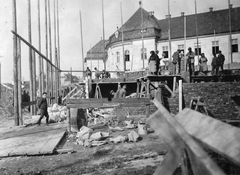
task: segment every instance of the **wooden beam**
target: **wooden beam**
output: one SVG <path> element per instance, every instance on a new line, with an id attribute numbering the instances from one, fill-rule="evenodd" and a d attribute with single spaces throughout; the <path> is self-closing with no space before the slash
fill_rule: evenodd
<path id="1" fill-rule="evenodd" d="M 40 95 L 42 94 L 43 90 L 43 72 L 42 59 L 40 55 L 39 58 L 39 69 L 38 67 L 39 73 L 38 72 L 39 76 L 39 91 Z M 38 0 L 38 34 L 39 48 L 39 52 L 41 52 L 41 28 L 40 13 L 40 0 Z"/>
<path id="2" fill-rule="evenodd" d="M 69 104 L 76 104 L 93 103 L 143 103 L 150 104 L 150 98 L 114 98 L 110 101 L 109 102 L 108 98 L 99 98 L 101 99 L 94 98 L 91 98 L 87 99 L 68 99 L 67 102 Z"/>
<path id="3" fill-rule="evenodd" d="M 177 115 L 175 117 L 179 124 L 181 124 L 188 133 L 198 140 L 199 140 L 214 151 L 228 158 L 232 161 L 238 165 L 240 165 L 240 129 L 236 127 L 234 127 L 230 125 L 213 118 L 192 110 L 185 108 L 184 110 Z"/>
<path id="4" fill-rule="evenodd" d="M 51 61 L 50 62 L 46 56 L 45 56 L 40 52 L 31 44 L 28 42 L 22 37 L 18 34 L 12 30 L 10 31 L 19 38 L 22 40 L 20 41 L 22 41 L 27 45 L 38 54 L 45 60 L 53 67 L 59 70 L 60 71 L 62 70 L 60 70 L 54 65 L 53 65 Z"/>
<path id="5" fill-rule="evenodd" d="M 157 112 L 156 112 L 147 119 L 147 123 L 149 123 L 151 127 L 155 130 L 155 132 L 165 139 L 165 140 L 170 146 L 172 149 L 175 145 L 179 145 L 185 144 L 187 149 L 190 150 L 190 154 L 192 155 L 193 159 L 191 159 L 191 163 L 193 163 L 199 165 L 193 172 L 197 175 L 201 175 L 201 172 L 204 172 L 204 174 L 214 175 L 216 174 L 221 175 L 225 175 L 222 171 L 216 164 L 207 154 L 201 147 L 188 133 L 167 110 L 167 109 L 155 99 L 152 102 L 157 106 L 158 110 Z M 162 133 L 163 129 L 166 130 L 165 133 Z M 175 158 L 174 156 L 173 159 Z"/>
<path id="6" fill-rule="evenodd" d="M 28 102 L 23 102 L 21 103 L 21 107 L 23 107 L 35 105 L 37 104 L 37 101 L 32 101 Z"/>
<path id="7" fill-rule="evenodd" d="M 33 52 L 32 57 L 33 55 L 32 59 L 32 63 L 33 73 L 33 96 L 32 100 L 35 101 L 37 96 L 36 93 L 37 93 L 36 80 L 36 55 L 34 51 Z M 33 106 L 33 114 L 36 115 L 36 106 L 33 105 L 32 108 Z"/>

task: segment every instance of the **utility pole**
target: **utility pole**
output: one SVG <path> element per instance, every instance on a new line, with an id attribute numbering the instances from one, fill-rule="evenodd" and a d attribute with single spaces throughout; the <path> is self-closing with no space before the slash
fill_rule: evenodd
<path id="1" fill-rule="evenodd" d="M 102 16 L 103 30 L 103 56 L 104 70 L 106 70 L 106 66 L 105 53 L 105 36 L 104 21 L 104 7 L 103 0 L 102 1 Z"/>
<path id="2" fill-rule="evenodd" d="M 57 38 L 56 31 L 57 33 L 56 28 L 56 0 L 54 0 L 54 52 L 55 62 L 55 66 L 58 67 L 58 63 L 57 50 L 57 40 L 56 40 Z M 54 70 L 55 74 L 54 89 L 55 97 L 55 103 L 57 102 L 58 96 L 58 70 L 56 69 L 54 69 L 55 71 Z"/>
<path id="3" fill-rule="evenodd" d="M 83 42 L 83 35 L 82 26 L 82 22 L 81 11 L 79 11 L 80 17 L 80 22 L 81 36 L 81 43 L 82 57 L 82 69 L 84 72 L 84 55 Z M 83 77 L 85 80 L 85 75 L 83 71 Z"/>
<path id="4" fill-rule="evenodd" d="M 139 1 L 139 3 L 141 10 L 141 30 L 142 44 L 142 52 L 141 50 L 143 65 L 143 70 L 145 67 L 145 62 L 144 64 L 145 60 L 145 52 L 144 54 L 145 51 L 144 46 L 143 31 L 143 12 L 142 5 L 142 1 Z"/>
<path id="5" fill-rule="evenodd" d="M 22 101 L 22 85 L 21 81 L 22 77 L 21 79 L 22 74 L 21 67 L 21 41 L 18 37 L 17 42 L 17 58 L 18 56 L 17 60 L 18 64 L 17 62 L 18 66 L 18 109 L 19 115 L 20 125 L 23 125 L 22 108 L 22 105 L 21 107 Z"/>
<path id="6" fill-rule="evenodd" d="M 40 97 L 43 91 L 43 68 L 42 64 L 44 63 L 42 63 L 43 61 L 40 55 L 39 56 L 39 93 Z M 40 15 L 40 0 L 38 0 L 38 26 L 39 42 L 39 52 L 41 52 L 41 26 L 40 22 L 41 24 Z"/>
<path id="7" fill-rule="evenodd" d="M 171 41 L 171 19 L 170 8 L 170 4 L 169 0 L 168 1 L 168 30 L 169 44 L 169 60 L 171 64 L 172 60 L 172 56 Z"/>
<path id="8" fill-rule="evenodd" d="M 198 63 L 199 61 L 199 45 L 198 32 L 198 28 L 197 15 L 197 4 L 196 0 L 195 1 L 195 18 L 196 26 L 196 30 L 197 44 L 197 49 Z"/>
<path id="9" fill-rule="evenodd" d="M 50 40 L 52 40 L 51 35 L 51 16 L 50 11 L 51 13 L 50 4 L 50 0 L 48 0 L 48 10 L 49 26 L 49 46 L 50 60 L 52 64 L 52 44 L 51 46 L 52 41 Z M 53 77 L 54 79 L 53 72 L 53 68 L 54 67 L 50 66 L 50 92 L 52 98 L 53 96 L 53 92 L 54 94 L 53 89 Z M 52 102 L 51 99 L 50 101 Z"/>
<path id="10" fill-rule="evenodd" d="M 230 0 L 228 0 L 229 12 L 229 51 L 230 59 L 230 63 L 233 63 L 232 48 L 232 35 L 231 20 L 231 7 Z M 228 68 L 230 69 L 230 64 L 228 64 Z"/>
<path id="11" fill-rule="evenodd" d="M 47 12 L 47 0 L 45 0 L 45 29 L 46 45 L 46 58 L 48 58 L 48 19 L 47 15 L 48 17 Z M 46 60 L 46 85 L 45 90 L 48 94 L 49 96 L 49 79 L 50 81 L 49 74 L 49 64 Z"/>
<path id="12" fill-rule="evenodd" d="M 30 101 L 33 101 L 34 100 L 33 93 L 33 66 L 32 62 L 33 62 L 32 54 L 32 50 L 29 46 L 29 65 L 30 81 Z M 31 4 L 30 0 L 28 0 L 28 31 L 29 43 L 32 44 L 31 31 Z M 34 109 L 33 105 L 30 106 L 31 112 L 32 115 L 34 111 L 32 110 Z"/>
<path id="13" fill-rule="evenodd" d="M 121 15 L 121 19 L 122 31 L 121 29 L 122 33 L 122 50 L 123 54 L 122 52 L 123 56 L 123 70 L 125 73 L 126 69 L 126 63 L 124 49 L 124 42 L 123 27 L 123 22 L 122 7 L 122 3 L 120 2 Z"/>
<path id="14" fill-rule="evenodd" d="M 57 31 L 58 37 L 57 35 L 58 41 L 58 67 L 60 70 L 60 42 L 59 35 L 60 37 L 59 30 L 59 9 L 58 0 L 57 1 Z M 58 72 L 58 85 L 60 89 L 60 93 L 61 91 L 61 72 Z"/>

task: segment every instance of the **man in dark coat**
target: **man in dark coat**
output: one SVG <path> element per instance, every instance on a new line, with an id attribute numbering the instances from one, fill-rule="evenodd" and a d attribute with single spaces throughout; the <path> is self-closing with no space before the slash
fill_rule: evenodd
<path id="1" fill-rule="evenodd" d="M 48 108 L 47 99 L 46 101 L 47 93 L 45 92 L 43 92 L 42 97 L 39 101 L 38 106 L 39 111 L 40 109 L 40 117 L 37 123 L 40 127 L 41 123 L 41 121 L 44 116 L 46 117 L 46 122 L 47 126 L 49 122 L 49 117 L 47 109 Z"/>
<path id="2" fill-rule="evenodd" d="M 158 55 L 159 51 L 157 50 L 155 55 L 156 57 L 155 61 L 156 59 L 156 70 L 155 74 L 158 75 L 159 75 L 159 71 L 160 59 Z"/>
<path id="3" fill-rule="evenodd" d="M 175 52 L 174 53 L 172 57 L 174 59 L 172 60 L 173 68 L 173 75 L 176 75 L 176 66 L 180 58 L 179 57 L 180 50 L 179 49 Z"/>
<path id="4" fill-rule="evenodd" d="M 220 67 L 223 74 L 223 64 L 224 66 L 225 57 L 219 49 L 219 51 L 218 54 L 219 52 L 217 59 L 217 65 L 219 69 Z"/>

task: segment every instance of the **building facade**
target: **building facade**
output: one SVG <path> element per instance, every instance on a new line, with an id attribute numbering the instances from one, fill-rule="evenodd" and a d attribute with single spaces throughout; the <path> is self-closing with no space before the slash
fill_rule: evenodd
<path id="1" fill-rule="evenodd" d="M 153 12 L 148 12 L 140 7 L 125 24 L 118 29 L 110 36 L 106 46 L 107 55 L 105 59 L 106 69 L 110 71 L 124 70 L 124 60 L 126 67 L 125 65 L 127 71 L 137 71 L 147 67 L 151 49 L 152 51 L 159 50 L 159 56 L 164 52 L 169 60 L 171 59 L 171 55 L 178 49 L 186 53 L 189 46 L 196 53 L 195 60 L 195 65 L 197 65 L 201 53 L 205 53 L 205 55 L 208 59 L 207 63 L 210 67 L 213 55 L 213 53 L 217 53 L 220 49 L 225 56 L 225 67 L 231 66 L 235 63 L 240 63 L 240 53 L 239 49 L 240 39 L 240 7 L 233 8 L 231 5 L 229 9 L 214 11 L 212 7 L 208 12 L 189 15 L 184 15 L 184 13 L 177 17 L 170 18 L 171 30 L 170 34 L 171 38 L 171 54 L 170 52 L 169 35 L 168 31 L 169 27 L 169 15 L 164 19 L 159 20 L 155 17 Z M 231 36 L 230 32 L 229 13 L 231 20 Z M 198 48 L 197 45 L 197 35 L 198 37 Z"/>

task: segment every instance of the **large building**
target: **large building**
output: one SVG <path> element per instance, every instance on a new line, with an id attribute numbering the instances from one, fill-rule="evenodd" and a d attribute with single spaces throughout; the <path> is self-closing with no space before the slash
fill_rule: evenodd
<path id="1" fill-rule="evenodd" d="M 184 15 L 184 13 L 177 17 L 170 18 L 171 44 L 171 52 L 170 54 L 169 36 L 168 32 L 169 26 L 169 19 L 167 15 L 165 19 L 158 20 L 154 15 L 154 12 L 148 12 L 140 7 L 132 16 L 129 20 L 109 37 L 109 40 L 106 45 L 107 55 L 106 60 L 106 69 L 113 71 L 117 69 L 117 67 L 123 70 L 124 66 L 124 59 L 126 63 L 126 70 L 135 71 L 148 67 L 148 60 L 151 50 L 159 50 L 160 54 L 164 51 L 169 59 L 178 48 L 183 51 L 189 47 L 196 53 L 195 60 L 195 64 L 198 65 L 198 58 L 197 54 L 205 53 L 205 55 L 208 59 L 208 65 L 211 65 L 212 57 L 213 52 L 218 52 L 220 49 L 226 58 L 225 65 L 229 63 L 239 63 L 240 61 L 239 43 L 240 37 L 240 7 L 233 8 L 231 5 L 230 9 L 231 25 L 231 46 L 230 43 L 229 9 L 215 11 L 211 7 L 208 12 L 189 15 Z M 232 49 L 232 61 L 231 58 L 231 54 L 230 49 Z M 198 48 L 197 45 L 197 33 L 198 35 Z M 123 34 L 123 41 L 122 38 L 122 32 Z"/>

